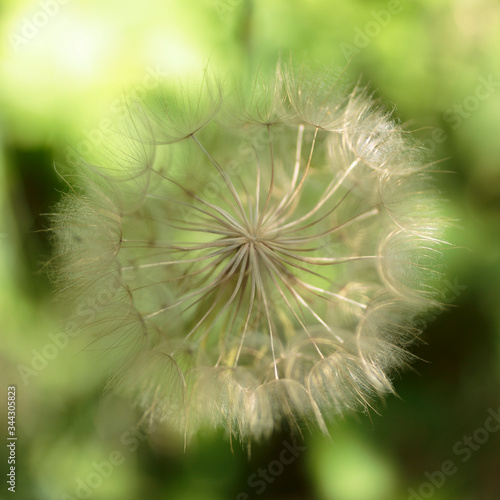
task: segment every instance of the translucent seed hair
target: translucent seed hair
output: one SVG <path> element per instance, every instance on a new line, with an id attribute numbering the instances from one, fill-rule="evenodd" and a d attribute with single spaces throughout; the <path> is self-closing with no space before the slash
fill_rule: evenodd
<path id="1" fill-rule="evenodd" d="M 199 85 L 166 85 L 141 100 L 131 99 L 128 116 L 103 145 L 73 166 L 65 178 L 71 188 L 58 207 L 53 226 L 56 255 L 54 270 L 59 294 L 76 306 L 89 299 L 99 303 L 91 320 L 80 318 L 89 345 L 109 355 L 111 386 L 129 394 L 150 419 L 160 420 L 188 436 L 202 427 L 221 427 L 241 440 L 265 438 L 280 428 L 315 427 L 326 433 L 328 420 L 346 412 L 368 410 L 380 396 L 392 392 L 391 376 L 410 359 L 409 349 L 418 337 L 427 313 L 437 306 L 445 218 L 440 215 L 439 198 L 422 152 L 401 128 L 359 85 L 346 92 L 339 81 L 288 67 L 269 78 L 257 75 L 250 84 L 220 84 L 205 75 Z"/>

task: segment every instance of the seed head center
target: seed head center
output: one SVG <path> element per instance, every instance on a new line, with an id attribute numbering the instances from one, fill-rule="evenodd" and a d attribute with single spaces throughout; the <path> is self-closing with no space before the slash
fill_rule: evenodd
<path id="1" fill-rule="evenodd" d="M 258 227 L 254 227 L 256 228 L 251 228 L 245 236 L 246 242 L 248 244 L 256 248 L 257 248 L 267 240 L 266 235 L 262 233 L 261 229 Z"/>

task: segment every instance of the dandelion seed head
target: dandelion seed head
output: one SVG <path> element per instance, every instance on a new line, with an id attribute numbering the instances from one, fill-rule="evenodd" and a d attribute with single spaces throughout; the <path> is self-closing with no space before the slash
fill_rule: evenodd
<path id="1" fill-rule="evenodd" d="M 130 116 L 95 161 L 82 160 L 67 182 L 73 186 L 53 220 L 58 256 L 55 267 L 59 292 L 77 302 L 108 290 L 89 326 L 93 347 L 117 354 L 110 384 L 133 395 L 149 419 L 164 415 L 170 424 L 189 435 L 203 426 L 223 427 L 241 439 L 266 437 L 283 425 L 295 429 L 313 425 L 327 433 L 326 421 L 344 412 L 371 408 L 379 396 L 393 391 L 389 376 L 409 359 L 408 349 L 418 337 L 424 313 L 437 305 L 436 290 L 445 219 L 439 216 L 438 199 L 419 153 L 398 125 L 358 86 L 346 94 L 342 82 L 286 68 L 269 80 L 259 77 L 236 99 L 222 95 L 221 85 L 213 85 L 206 76 L 195 89 L 160 89 L 153 97 L 130 107 Z"/>

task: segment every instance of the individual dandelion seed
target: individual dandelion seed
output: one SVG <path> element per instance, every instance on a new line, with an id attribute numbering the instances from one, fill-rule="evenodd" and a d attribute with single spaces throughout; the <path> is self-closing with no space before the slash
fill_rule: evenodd
<path id="1" fill-rule="evenodd" d="M 389 116 L 376 107 L 365 91 L 357 87 L 345 94 L 338 81 L 307 76 L 288 67 L 270 79 L 256 78 L 251 86 L 241 88 L 236 100 L 205 78 L 197 90 L 163 89 L 145 101 L 131 105 L 132 114 L 98 159 L 81 161 L 75 178 L 66 177 L 72 188 L 53 219 L 58 256 L 55 266 L 59 290 L 79 302 L 101 294 L 106 297 L 88 324 L 93 347 L 113 356 L 112 385 L 132 393 L 149 418 L 163 420 L 189 435 L 204 425 L 222 427 L 241 439 L 266 437 L 283 424 L 295 429 L 314 424 L 327 433 L 325 421 L 343 412 L 370 408 L 375 397 L 393 391 L 389 376 L 409 358 L 407 349 L 418 337 L 426 311 L 435 306 L 445 219 L 439 213 L 439 199 L 431 184 L 429 168 L 421 162 L 419 150 Z"/>

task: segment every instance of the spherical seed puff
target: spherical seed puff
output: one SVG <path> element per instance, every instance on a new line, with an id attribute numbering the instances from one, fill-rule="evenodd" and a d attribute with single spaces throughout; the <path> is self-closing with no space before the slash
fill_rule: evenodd
<path id="1" fill-rule="evenodd" d="M 436 299 L 445 219 L 439 215 L 439 200 L 418 149 L 389 116 L 377 108 L 365 91 L 356 88 L 345 95 L 336 80 L 307 76 L 288 68 L 269 80 L 257 77 L 249 87 L 240 86 L 228 93 L 205 77 L 199 87 L 165 87 L 143 101 L 131 101 L 129 118 L 107 145 L 75 166 L 77 174 L 65 177 L 72 188 L 54 216 L 55 274 L 60 293 L 77 304 L 97 296 L 99 306 L 85 326 L 93 347 L 110 354 L 111 385 L 132 394 L 150 419 L 164 421 L 188 435 L 205 425 L 224 428 L 241 439 L 266 437 L 280 427 L 316 426 L 327 433 L 326 420 L 348 411 L 369 408 L 376 397 L 392 391 L 390 375 L 408 359 L 408 348 L 418 338 L 426 312 L 439 305 Z"/>

